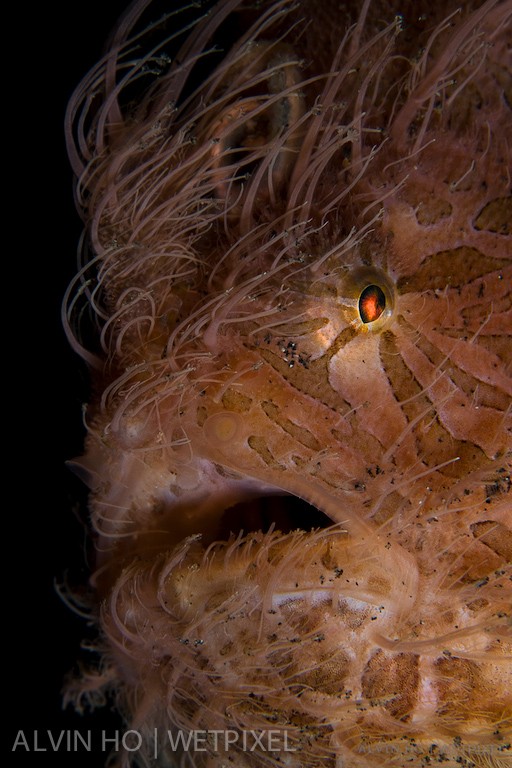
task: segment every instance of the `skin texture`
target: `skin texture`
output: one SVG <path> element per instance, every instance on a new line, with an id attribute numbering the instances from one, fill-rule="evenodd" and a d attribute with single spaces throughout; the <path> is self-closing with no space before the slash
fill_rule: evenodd
<path id="1" fill-rule="evenodd" d="M 142 2 L 131 7 L 112 38 L 109 52 L 78 88 L 68 110 L 67 133 L 87 242 L 83 266 L 66 297 L 64 319 L 71 342 L 96 371 L 85 454 L 76 466 L 89 481 L 96 561 L 93 583 L 102 662 L 67 690 L 80 706 L 105 689 L 114 695 L 131 728 L 281 730 L 296 753 L 220 749 L 183 756 L 185 766 L 301 766 L 506 765 L 512 734 L 511 284 L 512 2 L 450 4 L 310 3 L 249 5 L 223 1 L 199 21 L 186 11 L 157 22 Z M 161 765 L 178 761 L 162 747 Z"/>

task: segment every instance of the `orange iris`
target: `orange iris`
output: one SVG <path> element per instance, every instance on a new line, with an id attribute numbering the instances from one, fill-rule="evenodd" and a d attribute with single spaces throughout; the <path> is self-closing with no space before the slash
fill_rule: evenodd
<path id="1" fill-rule="evenodd" d="M 386 306 L 386 300 L 384 292 L 376 285 L 373 284 L 366 287 L 361 293 L 358 306 L 361 319 L 363 323 L 367 324 L 375 321 L 380 317 Z"/>

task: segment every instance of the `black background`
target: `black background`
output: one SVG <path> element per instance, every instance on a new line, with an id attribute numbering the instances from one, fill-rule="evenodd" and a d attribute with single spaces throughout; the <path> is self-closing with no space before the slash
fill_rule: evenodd
<path id="1" fill-rule="evenodd" d="M 8 94 L 4 94 L 4 169 L 10 169 L 3 220 L 4 238 L 4 352 L 4 451 L 8 452 L 3 464 L 4 502 L 4 617 L 3 628 L 5 676 L 3 701 L 7 708 L 8 727 L 3 732 L 7 766 L 88 766 L 102 768 L 107 753 L 28 752 L 22 748 L 11 751 L 18 731 L 22 729 L 32 747 L 33 730 L 40 733 L 40 745 L 47 747 L 46 730 L 50 728 L 56 739 L 62 729 L 93 730 L 93 743 L 98 743 L 102 727 L 112 731 L 122 726 L 109 710 L 80 717 L 70 709 L 62 711 L 61 692 L 65 676 L 76 667 L 81 639 L 88 633 L 85 621 L 74 614 L 58 596 L 54 584 L 68 578 L 77 583 L 87 578 L 85 531 L 76 507 L 84 502 L 84 489 L 64 463 L 81 452 L 83 437 L 81 406 L 88 398 L 87 371 L 69 348 L 60 324 L 60 307 L 64 291 L 75 270 L 77 244 L 82 225 L 74 209 L 71 172 L 66 158 L 63 129 L 64 111 L 74 87 L 101 55 L 105 40 L 128 0 L 90 0 L 83 2 L 21 4 L 3 26 L 4 35 L 14 47 L 15 53 L 3 56 Z"/>

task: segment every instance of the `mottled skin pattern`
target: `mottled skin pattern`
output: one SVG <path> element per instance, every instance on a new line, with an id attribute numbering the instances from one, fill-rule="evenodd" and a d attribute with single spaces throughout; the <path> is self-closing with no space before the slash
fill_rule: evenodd
<path id="1" fill-rule="evenodd" d="M 511 284 L 512 2 L 400 4 L 400 17 L 385 3 L 285 3 L 242 9 L 225 55 L 210 52 L 218 34 L 226 47 L 224 20 L 240 3 L 224 1 L 193 28 L 175 60 L 168 57 L 166 37 L 184 24 L 179 14 L 150 30 L 142 1 L 120 26 L 109 55 L 78 89 L 69 112 L 70 151 L 92 254 L 68 295 L 66 321 L 74 344 L 98 372 L 82 466 L 88 475 L 98 563 L 93 579 L 100 611 L 102 665 L 78 685 L 78 700 L 96 687 L 113 688 L 132 728 L 281 729 L 296 752 L 230 751 L 187 754 L 184 764 L 198 766 L 339 766 L 507 765 L 512 734 Z M 87 351 L 77 331 L 84 307 L 90 308 L 100 340 L 96 351 Z M 376 286 L 382 299 L 370 322 L 360 298 L 368 286 Z M 207 64 L 198 79 L 192 64 L 204 50 Z M 139 49 L 124 42 L 145 28 Z"/>

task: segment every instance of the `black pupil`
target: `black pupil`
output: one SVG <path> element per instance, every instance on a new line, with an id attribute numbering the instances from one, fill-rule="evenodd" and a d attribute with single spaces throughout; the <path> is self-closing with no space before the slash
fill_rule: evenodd
<path id="1" fill-rule="evenodd" d="M 386 301 L 385 294 L 379 286 L 373 284 L 366 287 L 362 292 L 359 301 L 359 311 L 362 322 L 366 324 L 373 322 L 380 317 L 386 306 Z"/>

